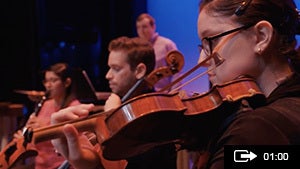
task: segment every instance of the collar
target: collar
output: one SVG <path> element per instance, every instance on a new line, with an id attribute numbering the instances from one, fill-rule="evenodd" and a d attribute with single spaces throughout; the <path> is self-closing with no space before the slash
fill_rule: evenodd
<path id="1" fill-rule="evenodd" d="M 157 32 L 155 33 L 154 34 L 151 39 L 150 41 L 153 45 L 154 43 L 158 37 L 159 35 Z"/>

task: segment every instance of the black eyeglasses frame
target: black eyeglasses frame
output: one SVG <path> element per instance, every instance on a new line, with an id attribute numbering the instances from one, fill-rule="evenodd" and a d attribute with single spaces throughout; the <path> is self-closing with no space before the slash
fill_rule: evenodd
<path id="1" fill-rule="evenodd" d="M 213 36 L 205 37 L 202 39 L 202 44 L 204 40 L 208 41 L 209 47 L 209 54 L 207 50 L 204 49 L 206 48 L 203 48 L 203 45 L 197 45 L 200 47 L 204 50 L 207 55 L 211 55 L 212 53 L 212 40 L 225 36 L 238 31 L 240 30 L 247 29 L 255 25 L 256 24 L 251 23 L 253 24 L 248 24 L 237 28 L 226 31 Z"/>

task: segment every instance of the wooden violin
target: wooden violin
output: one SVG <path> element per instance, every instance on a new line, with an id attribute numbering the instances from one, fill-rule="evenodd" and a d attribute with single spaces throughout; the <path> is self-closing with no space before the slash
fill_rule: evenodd
<path id="1" fill-rule="evenodd" d="M 110 160 L 118 160 L 131 157 L 146 151 L 156 146 L 172 142 L 178 138 L 180 134 L 180 124 L 183 118 L 183 113 L 186 109 L 182 102 L 180 97 L 176 93 L 172 94 L 156 93 L 152 93 L 148 94 L 144 94 L 131 99 L 125 102 L 118 108 L 110 111 L 97 113 L 87 117 L 36 129 L 29 129 L 24 136 L 26 142 L 36 143 L 57 138 L 64 137 L 62 127 L 66 124 L 73 124 L 80 132 L 87 131 L 95 132 L 97 136 L 97 141 L 102 144 L 104 157 Z"/>
<path id="2" fill-rule="evenodd" d="M 264 104 L 265 100 L 265 96 L 260 90 L 255 81 L 251 78 L 239 78 L 239 79 L 231 81 L 224 84 L 212 86 L 212 88 L 207 92 L 203 94 L 196 95 L 186 99 L 181 99 L 186 107 L 187 105 L 187 110 L 184 114 L 188 116 L 194 115 L 198 115 L 202 113 L 206 113 L 212 111 L 216 109 L 226 102 L 231 103 L 235 102 L 242 99 L 251 99 L 251 104 Z M 254 107 L 258 107 L 260 105 L 254 105 Z"/>
<path id="3" fill-rule="evenodd" d="M 257 85 L 255 81 L 251 78 L 244 77 L 231 81 L 224 84 L 212 86 L 208 92 L 201 94 L 195 95 L 189 98 L 182 99 L 182 101 L 187 108 L 187 111 L 184 112 L 184 128 L 182 133 L 180 145 L 182 149 L 199 150 L 203 150 L 207 145 L 211 139 L 215 134 L 219 132 L 221 126 L 224 122 L 224 120 L 235 112 L 239 111 L 246 107 L 245 102 L 249 108 L 256 108 L 261 106 L 266 103 L 266 98 Z"/>

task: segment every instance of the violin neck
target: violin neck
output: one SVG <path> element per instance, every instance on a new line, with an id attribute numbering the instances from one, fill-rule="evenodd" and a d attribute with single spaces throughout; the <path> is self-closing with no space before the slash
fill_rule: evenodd
<path id="1" fill-rule="evenodd" d="M 60 138 L 64 137 L 63 128 L 64 125 L 69 124 L 73 124 L 75 127 L 79 132 L 88 131 L 94 132 L 94 129 L 96 125 L 97 118 L 104 115 L 107 116 L 106 114 L 102 112 L 103 113 L 99 113 L 91 115 L 87 117 L 74 120 L 68 121 L 61 123 L 44 127 L 33 129 L 27 129 L 27 130 L 24 134 L 25 141 L 34 143 L 34 144 L 45 141 L 53 139 Z"/>

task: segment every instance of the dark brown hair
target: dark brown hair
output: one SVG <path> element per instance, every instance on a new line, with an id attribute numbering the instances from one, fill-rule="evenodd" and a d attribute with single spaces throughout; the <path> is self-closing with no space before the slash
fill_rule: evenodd
<path id="1" fill-rule="evenodd" d="M 151 73 L 154 69 L 155 65 L 155 55 L 154 50 L 151 43 L 138 37 L 130 38 L 123 36 L 122 36 L 111 41 L 108 48 L 109 51 L 116 50 L 122 50 L 126 52 L 128 57 L 127 56 L 127 60 L 131 68 L 132 69 L 136 68 L 136 67 L 139 63 L 143 63 L 145 64 L 147 68 L 146 73 L 147 74 Z"/>
<path id="2" fill-rule="evenodd" d="M 67 63 L 58 63 L 51 65 L 47 70 L 46 68 L 45 72 L 48 71 L 54 72 L 57 76 L 59 76 L 62 81 L 65 81 L 69 76 L 71 79 L 72 73 L 72 71 L 70 67 Z"/>
<path id="3" fill-rule="evenodd" d="M 77 87 L 75 84 L 74 79 L 75 73 L 73 68 L 71 67 L 66 63 L 61 62 L 52 65 L 43 72 L 44 76 L 42 77 L 45 78 L 45 73 L 49 71 L 52 72 L 53 72 L 64 82 L 68 78 L 72 79 L 71 84 L 66 90 L 66 95 L 64 99 L 64 101 L 61 106 L 61 108 L 64 108 L 68 106 L 72 100 L 73 100 L 77 97 L 76 93 L 76 89 Z"/>
<path id="4" fill-rule="evenodd" d="M 149 22 L 151 26 L 155 25 L 155 19 L 150 15 L 146 13 L 143 13 L 139 15 L 136 21 L 137 22 L 138 22 L 144 19 L 144 18 L 148 18 L 149 20 Z"/>

